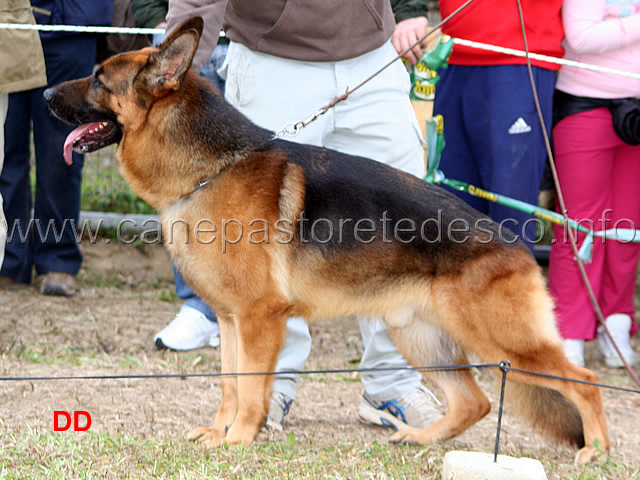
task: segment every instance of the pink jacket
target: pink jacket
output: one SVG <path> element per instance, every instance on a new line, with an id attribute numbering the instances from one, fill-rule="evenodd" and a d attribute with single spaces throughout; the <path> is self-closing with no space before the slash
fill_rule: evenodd
<path id="1" fill-rule="evenodd" d="M 565 0 L 562 11 L 565 34 L 565 58 L 590 64 L 636 73 L 640 73 L 640 0 Z M 560 69 L 556 88 L 572 95 L 599 98 L 620 98 L 633 97 L 640 98 L 640 80 L 616 75 L 564 66 Z"/>

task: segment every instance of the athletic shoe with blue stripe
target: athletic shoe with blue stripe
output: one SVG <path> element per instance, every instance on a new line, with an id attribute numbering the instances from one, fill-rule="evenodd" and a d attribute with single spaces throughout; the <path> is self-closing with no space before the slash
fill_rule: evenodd
<path id="1" fill-rule="evenodd" d="M 432 393 L 422 385 L 404 394 L 397 399 L 386 401 L 375 401 L 366 392 L 363 396 L 358 412 L 361 419 L 366 422 L 385 427 L 392 427 L 398 430 L 410 428 L 423 428 L 434 423 L 443 417 L 440 410 L 441 404 Z"/>

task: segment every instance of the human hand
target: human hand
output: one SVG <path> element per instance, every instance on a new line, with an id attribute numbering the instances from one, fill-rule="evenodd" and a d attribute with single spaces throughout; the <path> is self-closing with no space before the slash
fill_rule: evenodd
<path id="1" fill-rule="evenodd" d="M 399 54 L 407 49 L 425 34 L 428 23 L 427 18 L 422 16 L 408 19 L 400 22 L 396 26 L 392 38 L 392 43 L 394 47 Z M 403 56 L 406 60 L 415 65 L 422 56 L 422 49 L 426 44 L 426 40 L 421 43 L 410 50 Z"/>

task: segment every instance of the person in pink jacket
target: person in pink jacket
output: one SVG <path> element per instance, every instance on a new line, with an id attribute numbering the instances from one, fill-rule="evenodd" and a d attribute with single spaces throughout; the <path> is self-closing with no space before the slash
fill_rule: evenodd
<path id="1" fill-rule="evenodd" d="M 554 99 L 554 116 L 553 139 L 555 159 L 569 217 L 579 221 L 597 231 L 614 228 L 640 228 L 640 200 L 636 194 L 640 178 L 640 146 L 627 143 L 615 132 L 613 110 L 626 99 L 640 99 L 640 80 L 613 74 L 563 66 L 559 72 Z M 599 66 L 640 73 L 640 1 L 588 0 L 565 0 L 562 13 L 565 32 L 565 58 Z M 607 366 L 620 368 L 623 364 L 597 320 L 572 252 L 567 233 L 563 227 L 556 227 L 549 268 L 549 286 L 555 300 L 559 329 L 564 339 L 565 354 L 576 364 L 584 365 L 583 349 L 585 340 L 597 339 L 597 347 Z M 595 238 L 592 262 L 585 265 L 589 280 L 605 317 L 608 328 L 626 360 L 633 365 L 640 360 L 630 345 L 630 337 L 637 329 L 634 319 L 634 296 L 640 244 Z M 584 240 L 584 234 L 577 234 L 578 245 Z"/>

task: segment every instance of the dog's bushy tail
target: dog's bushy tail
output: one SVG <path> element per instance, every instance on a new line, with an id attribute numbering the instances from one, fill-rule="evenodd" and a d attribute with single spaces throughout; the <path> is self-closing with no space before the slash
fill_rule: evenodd
<path id="1" fill-rule="evenodd" d="M 575 405 L 558 392 L 544 387 L 507 381 L 505 400 L 509 406 L 515 409 L 518 414 L 531 423 L 534 428 L 549 438 L 559 443 L 568 443 L 581 449 L 585 445 L 582 419 Z"/>

